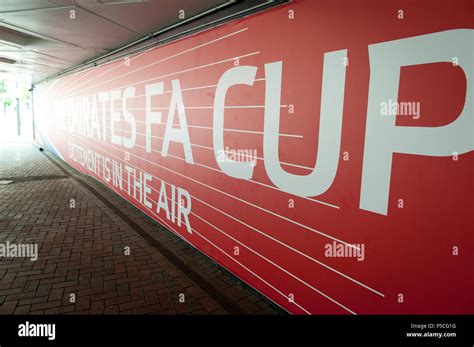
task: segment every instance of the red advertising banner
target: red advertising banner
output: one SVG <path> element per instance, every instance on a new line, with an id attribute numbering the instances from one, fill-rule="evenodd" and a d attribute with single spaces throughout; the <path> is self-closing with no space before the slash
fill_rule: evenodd
<path id="1" fill-rule="evenodd" d="M 410 314 L 473 313 L 473 202 L 474 136 L 473 132 L 474 26 L 472 1 L 400 1 L 295 1 L 117 61 L 37 86 L 35 93 L 35 118 L 43 142 L 67 163 L 97 179 L 285 309 L 295 314 Z"/>

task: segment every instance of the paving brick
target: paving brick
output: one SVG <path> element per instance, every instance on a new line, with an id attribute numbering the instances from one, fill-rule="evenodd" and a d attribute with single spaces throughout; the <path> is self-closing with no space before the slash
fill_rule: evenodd
<path id="1" fill-rule="evenodd" d="M 25 315 L 29 313 L 30 311 L 31 305 L 25 305 L 21 306 L 17 306 L 14 311 L 14 314 Z"/>
<path id="2" fill-rule="evenodd" d="M 15 300 L 13 301 L 8 301 L 3 303 L 0 307 L 0 314 L 12 314 L 14 311 L 17 304 L 17 301 Z"/>
<path id="3" fill-rule="evenodd" d="M 51 290 L 52 285 L 50 284 L 43 284 L 39 285 L 36 291 L 36 296 L 40 296 L 49 295 L 49 294 Z"/>
<path id="4" fill-rule="evenodd" d="M 38 286 L 39 282 L 39 280 L 30 280 L 29 282 L 28 280 L 23 289 L 26 292 L 32 291 L 35 292 Z"/>
<path id="5" fill-rule="evenodd" d="M 71 305 L 67 306 L 61 306 L 49 309 L 44 310 L 44 313 L 47 314 L 63 314 L 73 312 L 75 309 L 74 305 Z"/>
<path id="6" fill-rule="evenodd" d="M 54 308 L 60 306 L 61 302 L 60 300 L 55 300 L 57 301 L 48 301 L 43 303 L 33 304 L 31 308 L 33 312 L 33 310 L 41 310 L 50 308 Z"/>
<path id="7" fill-rule="evenodd" d="M 50 291 L 48 301 L 50 301 L 61 300 L 63 296 L 64 290 L 63 288 L 55 288 Z"/>
<path id="8" fill-rule="evenodd" d="M 5 301 L 17 300 L 28 299 L 32 298 L 35 296 L 35 292 L 31 292 L 23 292 L 16 294 L 12 294 L 7 296 Z"/>
<path id="9" fill-rule="evenodd" d="M 140 300 L 138 301 L 133 301 L 121 304 L 119 306 L 120 311 L 124 311 L 127 310 L 140 308 L 146 306 L 147 304 L 145 300 Z"/>
<path id="10" fill-rule="evenodd" d="M 28 299 L 22 299 L 20 300 L 20 304 L 23 305 L 39 303 L 46 302 L 48 298 L 47 296 L 42 296 L 44 297 L 36 297 Z"/>
<path id="11" fill-rule="evenodd" d="M 85 310 L 90 308 L 90 297 L 88 296 L 81 296 L 76 299 L 76 302 L 75 307 L 77 311 Z"/>
<path id="12" fill-rule="evenodd" d="M 99 314 L 103 314 L 104 312 L 104 302 L 103 300 L 99 300 L 97 301 L 91 302 L 90 307 L 90 314 L 94 315 Z"/>

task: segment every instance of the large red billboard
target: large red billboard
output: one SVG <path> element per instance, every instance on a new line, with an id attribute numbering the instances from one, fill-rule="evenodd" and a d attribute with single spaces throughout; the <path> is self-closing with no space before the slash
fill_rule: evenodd
<path id="1" fill-rule="evenodd" d="M 397 1 L 295 1 L 126 58 L 37 86 L 35 93 L 35 119 L 43 142 L 70 165 L 96 178 L 266 296 L 292 313 L 324 314 L 473 313 L 473 170 L 474 26 L 472 1 Z"/>

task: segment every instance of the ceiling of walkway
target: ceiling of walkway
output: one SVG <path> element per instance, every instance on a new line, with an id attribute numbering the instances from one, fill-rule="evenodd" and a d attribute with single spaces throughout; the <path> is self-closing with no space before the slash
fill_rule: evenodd
<path id="1" fill-rule="evenodd" d="M 56 73 L 106 53 L 158 30 L 168 27 L 182 20 L 179 16 L 184 9 L 185 19 L 220 5 L 234 2 L 227 0 L 0 0 L 0 79 L 21 79 L 34 82 L 41 80 Z"/>

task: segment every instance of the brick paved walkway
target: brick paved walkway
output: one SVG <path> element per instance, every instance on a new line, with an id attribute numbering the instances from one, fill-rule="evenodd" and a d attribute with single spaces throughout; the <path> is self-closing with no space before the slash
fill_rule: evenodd
<path id="1" fill-rule="evenodd" d="M 14 183 L 0 186 L 0 244 L 38 244 L 38 260 L 32 261 L 28 258 L 0 257 L 0 314 L 172 314 L 181 313 L 204 314 L 244 313 L 273 314 L 283 312 L 253 290 L 238 283 L 236 279 L 219 269 L 214 263 L 93 179 L 83 175 L 63 164 L 61 168 L 30 144 L 0 143 L 0 180 L 11 179 Z M 124 255 L 124 246 L 130 247 L 130 255 Z M 71 199 L 74 199 L 75 207 L 71 209 Z"/>

